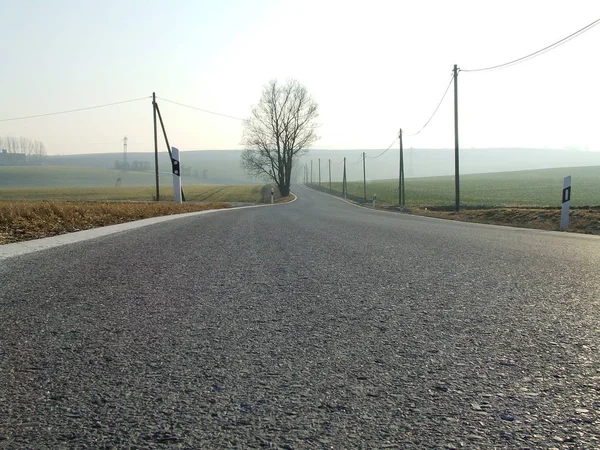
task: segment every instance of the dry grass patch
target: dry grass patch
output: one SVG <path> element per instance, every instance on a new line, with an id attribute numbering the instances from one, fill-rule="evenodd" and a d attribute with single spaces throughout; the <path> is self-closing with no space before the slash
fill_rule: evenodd
<path id="1" fill-rule="evenodd" d="M 153 202 L 62 202 L 0 202 L 0 244 L 10 243 L 40 238 L 93 228 L 160 216 L 214 209 L 220 209 L 230 207 L 224 203 L 196 204 L 181 204 Z"/>
<path id="2" fill-rule="evenodd" d="M 560 231 L 560 221 L 561 211 L 557 209 L 513 208 L 491 208 L 489 209 L 464 209 L 457 213 L 453 211 L 435 211 L 423 209 L 413 210 L 416 214 L 448 219 L 489 224 L 502 225 L 556 231 Z M 600 234 L 600 209 L 570 209 L 569 231 L 590 234 Z"/>

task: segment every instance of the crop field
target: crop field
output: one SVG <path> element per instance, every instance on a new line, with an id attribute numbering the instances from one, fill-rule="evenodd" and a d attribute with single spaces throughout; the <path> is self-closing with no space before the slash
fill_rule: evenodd
<path id="1" fill-rule="evenodd" d="M 59 165 L 60 159 L 49 159 L 54 165 L 28 166 L 0 166 L 0 188 L 36 187 L 105 186 L 114 186 L 118 184 L 125 186 L 140 186 L 151 185 L 155 184 L 154 160 L 150 162 L 151 170 L 143 171 L 130 170 L 126 171 L 117 170 L 105 166 Z M 239 158 L 234 160 L 213 160 L 207 159 L 200 162 L 186 161 L 183 167 L 189 169 L 189 173 L 185 174 L 183 178 L 184 185 L 190 184 L 252 184 L 251 178 L 245 175 L 240 166 Z M 160 185 L 171 185 L 170 162 L 161 154 L 160 171 Z M 96 159 L 89 158 L 91 162 L 110 164 L 110 160 Z M 80 159 L 73 157 L 65 161 L 80 162 L 85 162 L 86 158 Z M 121 155 L 108 155 L 111 160 L 118 159 Z M 130 158 L 140 158 L 133 153 Z"/>
<path id="2" fill-rule="evenodd" d="M 152 201 L 155 192 L 153 187 L 109 187 L 65 188 L 0 189 L 0 244 L 15 242 L 38 238 L 158 216 L 231 207 L 231 203 L 260 203 L 265 200 L 265 193 L 269 186 L 259 185 L 215 185 L 211 186 L 192 186 L 185 188 L 186 200 L 183 204 L 172 204 L 172 188 L 161 188 L 161 202 Z"/>
<path id="3" fill-rule="evenodd" d="M 9 201 L 34 200 L 59 201 L 152 201 L 155 196 L 155 186 L 110 186 L 108 187 L 67 187 L 45 188 L 20 188 L 0 189 L 0 200 Z M 186 201 L 193 202 L 261 202 L 263 185 L 212 185 L 184 186 Z M 160 200 L 173 200 L 172 187 L 160 187 Z"/>
<path id="4" fill-rule="evenodd" d="M 560 206 L 562 197 L 563 177 L 572 175 L 572 206 L 576 207 L 600 205 L 600 167 L 578 167 L 470 175 L 463 175 L 460 179 L 460 195 L 461 205 L 470 206 L 536 206 L 541 207 Z M 406 205 L 415 207 L 434 206 L 454 206 L 454 178 L 450 176 L 443 177 L 419 178 L 405 178 Z M 367 199 L 371 200 L 375 193 L 379 202 L 398 205 L 398 180 L 367 181 Z M 364 194 L 363 181 L 348 181 L 348 193 L 362 198 Z M 342 182 L 332 183 L 332 189 L 342 191 Z M 323 187 L 328 187 L 328 183 L 321 182 Z"/>
<path id="5" fill-rule="evenodd" d="M 120 186 L 149 186 L 155 183 L 155 173 L 145 172 L 136 172 L 132 171 L 124 172 L 116 170 L 90 167 L 39 166 L 0 166 L 0 188 L 68 187 L 75 186 L 81 187 L 102 186 L 115 186 L 120 178 Z"/>

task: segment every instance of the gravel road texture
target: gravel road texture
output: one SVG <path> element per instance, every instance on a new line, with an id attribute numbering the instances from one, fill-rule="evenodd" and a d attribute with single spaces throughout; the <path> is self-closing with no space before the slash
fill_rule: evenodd
<path id="1" fill-rule="evenodd" d="M 282 449 L 359 448 L 596 448 L 600 446 L 600 237 L 463 223 L 361 209 L 320 193 L 297 187 L 298 200 L 291 204 L 187 217 L 0 261 L 0 448 L 278 448 Z"/>

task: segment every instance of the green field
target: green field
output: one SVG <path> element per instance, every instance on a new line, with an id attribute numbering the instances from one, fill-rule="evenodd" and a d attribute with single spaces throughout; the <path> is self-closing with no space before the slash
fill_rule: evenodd
<path id="1" fill-rule="evenodd" d="M 483 174 L 475 175 L 463 175 L 460 179 L 460 199 L 463 206 L 560 206 L 563 186 L 563 177 L 572 175 L 572 206 L 593 206 L 600 205 L 600 167 L 577 167 Z M 454 177 L 405 178 L 406 205 L 411 206 L 454 206 Z M 367 181 L 367 197 L 370 201 L 375 193 L 379 202 L 398 204 L 398 180 Z M 348 182 L 348 193 L 363 198 L 363 181 Z M 341 191 L 343 185 L 339 182 L 332 183 L 332 189 Z M 325 188 L 329 183 L 321 183 Z"/>
<path id="2" fill-rule="evenodd" d="M 153 201 L 155 193 L 155 188 L 151 186 L 135 186 L 131 187 L 123 186 L 112 186 L 110 187 L 24 188 L 0 189 L 0 200 L 8 201 L 31 200 L 64 201 L 100 201 L 109 200 L 116 201 L 120 200 L 135 201 Z M 184 186 L 184 192 L 186 196 L 186 201 L 195 202 L 247 202 L 258 203 L 263 200 L 262 192 L 263 185 L 203 185 L 199 186 Z M 160 187 L 160 200 L 173 200 L 172 187 Z"/>
<path id="3" fill-rule="evenodd" d="M 155 173 L 145 172 L 135 172 L 131 171 L 125 172 L 108 169 L 88 167 L 35 166 L 0 166 L 0 189 L 5 188 L 64 187 L 115 186 L 120 177 L 122 186 L 152 186 L 155 181 Z M 170 176 L 165 174 L 163 182 Z"/>
<path id="4" fill-rule="evenodd" d="M 155 199 L 154 173 L 129 171 L 125 172 L 110 169 L 83 167 L 49 166 L 20 166 L 16 167 L 0 167 L 0 200 L 66 200 L 75 201 L 98 200 L 129 200 L 144 201 Z M 563 178 L 568 175 L 572 175 L 572 206 L 591 206 L 600 205 L 600 166 L 589 167 L 563 168 L 470 175 L 461 175 L 461 204 L 468 206 L 560 206 Z M 452 176 L 424 178 L 409 178 L 405 180 L 407 206 L 454 206 L 454 181 Z M 187 201 L 261 202 L 261 185 L 203 185 L 187 186 L 184 178 L 184 189 Z M 380 180 L 367 182 L 367 197 L 370 201 L 375 193 L 380 202 L 398 204 L 398 180 Z M 161 174 L 160 183 L 161 200 L 172 199 L 171 174 Z M 363 197 L 363 183 L 359 181 L 348 182 L 349 193 L 359 197 Z M 332 189 L 341 190 L 341 182 L 332 183 Z M 120 177 L 122 186 L 114 186 Z M 189 182 L 197 183 L 198 179 L 189 179 Z"/>
<path id="5" fill-rule="evenodd" d="M 0 166 L 0 200 L 12 201 L 17 200 L 91 201 L 114 200 L 151 201 L 155 198 L 155 174 L 150 172 L 122 171 L 91 167 L 45 166 Z M 184 177 L 184 190 L 186 201 L 233 202 L 262 202 L 262 184 L 224 185 L 198 185 L 198 180 L 194 178 L 187 179 L 192 185 L 186 185 Z M 160 173 L 160 200 L 172 200 L 172 175 Z"/>

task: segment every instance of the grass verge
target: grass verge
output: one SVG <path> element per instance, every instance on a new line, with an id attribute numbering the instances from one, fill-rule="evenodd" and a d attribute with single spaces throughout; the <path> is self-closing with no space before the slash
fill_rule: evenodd
<path id="1" fill-rule="evenodd" d="M 457 214 L 452 207 L 434 204 L 429 206 L 422 206 L 408 205 L 402 212 L 412 214 L 460 221 L 499 225 L 555 231 L 560 231 L 560 225 L 561 209 L 556 207 L 536 207 L 512 205 L 496 207 L 478 206 L 463 206 Z M 581 207 L 571 208 L 568 231 L 589 234 L 600 235 L 600 207 Z M 376 209 L 397 212 L 401 211 L 397 204 L 381 201 L 378 195 Z M 364 202 L 362 198 L 354 195 L 348 195 L 348 201 L 372 209 L 372 202 Z M 327 192 L 325 188 L 315 185 L 306 185 L 314 189 Z M 330 191 L 330 195 L 341 196 L 340 191 Z"/>
<path id="2" fill-rule="evenodd" d="M 408 211 L 414 214 L 453 220 L 489 224 L 555 231 L 560 231 L 560 221 L 561 213 L 560 209 L 534 208 L 508 208 L 467 209 L 458 212 L 452 211 L 439 211 L 421 208 Z M 580 233 L 600 235 L 600 209 L 571 209 L 568 231 Z"/>

